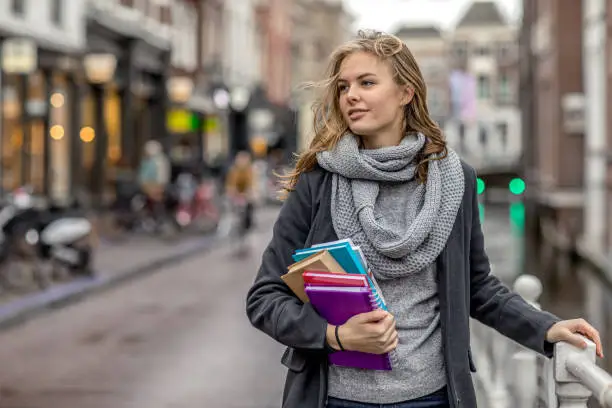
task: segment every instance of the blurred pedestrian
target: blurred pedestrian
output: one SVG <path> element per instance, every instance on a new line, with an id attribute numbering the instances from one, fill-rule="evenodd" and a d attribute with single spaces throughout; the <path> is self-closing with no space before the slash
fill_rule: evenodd
<path id="1" fill-rule="evenodd" d="M 255 173 L 250 153 L 246 151 L 239 151 L 236 156 L 233 163 L 229 170 L 226 178 L 225 193 L 232 204 L 240 203 L 244 215 L 242 227 L 244 232 L 248 233 L 252 227 L 254 216 L 254 208 L 253 201 L 255 182 Z"/>
<path id="2" fill-rule="evenodd" d="M 144 149 L 144 156 L 139 168 L 138 179 L 140 187 L 152 204 L 153 210 L 153 216 L 159 221 L 164 214 L 164 202 L 165 196 L 170 180 L 171 173 L 169 160 L 163 150 L 162 145 L 157 141 L 151 140 L 146 142 Z"/>
<path id="3" fill-rule="evenodd" d="M 417 63 L 406 45 L 395 36 L 372 32 L 361 32 L 357 39 L 343 45 L 333 53 L 322 97 L 317 103 L 315 135 L 308 150 L 302 153 L 286 184 L 288 196 L 275 225 L 273 237 L 265 251 L 257 276 L 247 296 L 247 313 L 253 325 L 289 348 L 281 359 L 288 369 L 282 406 L 286 408 L 380 407 L 382 403 L 404 408 L 476 407 L 476 398 L 470 373 L 474 370 L 470 347 L 470 316 L 527 347 L 551 357 L 554 342 L 565 341 L 584 348 L 580 333 L 595 341 L 599 357 L 602 351 L 598 332 L 584 320 L 563 321 L 549 313 L 534 308 L 492 276 L 479 217 L 475 170 L 464 162 L 448 147 L 440 128 L 430 118 L 426 103 L 426 86 Z M 314 244 L 349 238 L 362 249 L 389 308 L 356 315 L 340 326 L 333 326 L 320 316 L 312 306 L 299 300 L 280 278 L 292 261 L 294 251 Z M 376 371 L 329 365 L 327 355 L 343 350 L 380 354 L 392 352 L 392 371 Z"/>

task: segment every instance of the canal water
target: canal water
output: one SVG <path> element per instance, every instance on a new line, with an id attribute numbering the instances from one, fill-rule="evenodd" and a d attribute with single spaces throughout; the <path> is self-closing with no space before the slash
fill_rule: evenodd
<path id="1" fill-rule="evenodd" d="M 506 284 L 511 285 L 521 273 L 530 273 L 541 279 L 544 288 L 540 301 L 541 307 L 565 319 L 583 317 L 599 330 L 603 341 L 605 358 L 597 363 L 608 372 L 612 372 L 612 359 L 606 356 L 612 354 L 612 282 L 587 264 L 572 256 L 554 251 L 547 247 L 543 247 L 527 252 L 537 254 L 530 259 L 525 259 L 525 245 L 532 240 L 525 240 L 525 210 L 522 202 L 515 202 L 507 205 L 481 205 L 480 209 L 487 251 L 489 255 L 494 273 Z"/>

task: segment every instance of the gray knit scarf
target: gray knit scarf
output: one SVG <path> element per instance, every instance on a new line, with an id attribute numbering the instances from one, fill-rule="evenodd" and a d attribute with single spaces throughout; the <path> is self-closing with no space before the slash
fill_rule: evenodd
<path id="1" fill-rule="evenodd" d="M 339 239 L 351 238 L 354 244 L 361 247 L 375 276 L 382 280 L 403 277 L 420 271 L 433 263 L 443 249 L 452 229 L 464 192 L 464 175 L 460 160 L 456 153 L 450 149 L 446 158 L 429 162 L 427 183 L 423 184 L 416 179 L 416 155 L 423 149 L 426 139 L 423 134 L 409 134 L 397 146 L 368 150 L 359 148 L 358 138 L 347 132 L 334 149 L 318 153 L 317 160 L 321 167 L 333 173 L 331 206 L 333 226 Z M 374 210 L 380 186 L 385 183 L 405 183 L 406 188 L 401 191 L 408 195 L 409 210 L 405 213 L 412 219 L 406 220 L 407 229 L 400 235 L 382 227 L 380 220 L 386 214 L 376 214 Z"/>

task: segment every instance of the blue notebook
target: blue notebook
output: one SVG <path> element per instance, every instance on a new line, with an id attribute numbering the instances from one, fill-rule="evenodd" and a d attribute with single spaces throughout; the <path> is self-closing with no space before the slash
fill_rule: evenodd
<path id="1" fill-rule="evenodd" d="M 347 273 L 356 273 L 367 274 L 367 270 L 361 261 L 359 253 L 353 250 L 352 245 L 348 242 L 336 242 L 327 244 L 320 244 L 316 246 L 295 251 L 293 258 L 296 262 L 324 249 L 327 249 Z"/>
<path id="2" fill-rule="evenodd" d="M 367 261 L 363 252 L 359 247 L 354 245 L 353 241 L 349 238 L 345 239 L 335 241 L 316 244 L 311 246 L 310 248 L 326 248 L 331 246 L 335 246 L 342 243 L 347 243 L 351 245 L 352 250 L 358 253 L 362 264 L 367 271 L 368 267 Z"/>

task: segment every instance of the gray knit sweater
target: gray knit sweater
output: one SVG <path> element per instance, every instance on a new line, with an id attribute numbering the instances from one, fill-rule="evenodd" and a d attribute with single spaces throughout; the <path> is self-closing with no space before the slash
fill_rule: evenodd
<path id="1" fill-rule="evenodd" d="M 399 336 L 399 345 L 392 354 L 392 371 L 380 371 L 364 370 L 330 365 L 328 385 L 328 394 L 333 397 L 362 402 L 386 404 L 411 400 L 431 393 L 443 387 L 446 383 L 442 346 L 438 296 L 434 264 L 424 271 L 395 279 L 378 281 L 390 312 L 394 315 Z M 406 215 L 408 195 L 400 189 L 407 187 L 403 184 L 382 184 L 375 206 L 375 213 L 384 215 L 383 219 L 377 221 L 384 223 L 386 227 L 401 234 L 407 228 Z"/>

